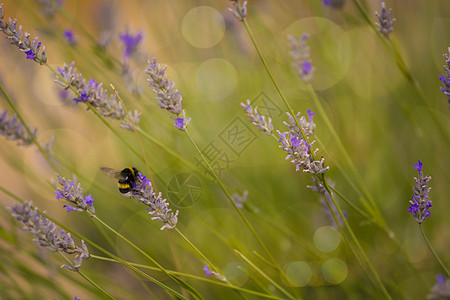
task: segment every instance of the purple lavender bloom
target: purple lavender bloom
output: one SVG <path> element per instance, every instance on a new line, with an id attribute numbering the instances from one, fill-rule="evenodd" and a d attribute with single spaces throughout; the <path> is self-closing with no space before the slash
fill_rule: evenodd
<path id="1" fill-rule="evenodd" d="M 191 120 L 191 118 L 190 117 L 186 117 L 186 113 L 185 110 L 183 110 L 180 117 L 174 118 L 173 116 L 172 118 L 175 122 L 174 126 L 178 129 L 183 131 L 186 130 L 186 129 L 189 124 Z"/>
<path id="2" fill-rule="evenodd" d="M 3 13 L 3 2 L 0 5 L 0 31 L 7 35 L 13 45 L 17 46 L 19 50 L 27 54 L 27 59 L 31 59 L 38 63 L 43 64 L 47 62 L 47 55 L 45 50 L 45 46 L 42 47 L 42 52 L 40 53 L 41 42 L 39 42 L 37 37 L 32 40 L 30 38 L 30 34 L 26 32 L 23 34 L 21 25 L 17 26 L 17 20 L 13 21 L 10 17 L 8 23 L 3 21 L 4 14 Z"/>
<path id="3" fill-rule="evenodd" d="M 311 109 L 308 109 L 307 112 L 307 114 L 309 118 L 309 123 L 313 123 L 313 116 L 317 114 L 314 112 L 313 113 Z"/>
<path id="4" fill-rule="evenodd" d="M 392 9 L 386 10 L 385 2 L 381 2 L 381 14 L 377 12 L 375 12 L 375 14 L 378 18 L 379 22 L 374 24 L 379 27 L 379 31 L 385 38 L 389 39 L 390 35 L 390 34 L 393 30 L 393 24 L 396 20 L 395 18 L 391 18 Z"/>
<path id="5" fill-rule="evenodd" d="M 83 194 L 83 190 L 80 183 L 77 183 L 76 177 L 73 182 L 72 180 L 67 180 L 63 177 L 58 174 L 57 175 L 60 186 L 55 192 L 57 200 L 64 200 L 75 206 L 63 205 L 67 212 L 74 211 L 88 211 L 93 214 L 95 214 L 95 210 L 92 204 L 93 204 L 94 200 L 91 195 L 84 197 Z"/>
<path id="6" fill-rule="evenodd" d="M 443 274 L 438 274 L 436 277 L 437 282 L 433 287 L 430 294 L 428 296 L 427 294 L 427 299 L 450 299 L 450 279 L 446 279 Z"/>
<path id="7" fill-rule="evenodd" d="M 329 169 L 329 167 L 324 167 L 324 158 L 315 161 L 313 157 L 318 151 L 317 147 L 313 152 L 311 149 L 315 142 L 314 140 L 308 144 L 308 140 L 314 133 L 315 125 L 312 121 L 312 117 L 313 113 L 309 110 L 308 114 L 311 122 L 307 122 L 306 118 L 299 113 L 294 117 L 287 113 L 290 122 L 282 122 L 288 127 L 289 131 L 285 132 L 276 131 L 280 138 L 279 142 L 282 144 L 278 146 L 289 154 L 285 158 L 290 159 L 292 164 L 296 165 L 296 172 L 303 168 L 303 172 L 307 172 L 315 175 L 323 173 Z M 300 130 L 297 125 L 296 119 L 302 128 Z M 307 139 L 303 139 L 302 130 L 305 135 Z"/>
<path id="8" fill-rule="evenodd" d="M 234 202 L 238 208 L 242 208 L 244 204 L 247 200 L 248 195 L 248 191 L 246 190 L 245 190 L 242 195 L 242 196 L 237 193 L 235 193 L 231 196 Z"/>
<path id="9" fill-rule="evenodd" d="M 122 104 L 116 97 L 115 94 L 108 96 L 107 92 L 103 87 L 102 83 L 99 83 L 92 79 L 87 82 L 80 73 L 77 73 L 77 69 L 72 61 L 70 66 L 65 63 L 63 68 L 57 68 L 59 76 L 55 77 L 55 82 L 66 89 L 71 88 L 71 87 L 76 90 L 77 97 L 73 99 L 76 103 L 83 102 L 88 103 L 99 112 L 102 116 L 109 117 L 114 119 L 121 120 L 121 127 L 130 130 L 134 130 L 134 128 L 138 126 L 141 113 L 136 110 L 134 112 L 129 110 L 127 115 Z"/>
<path id="10" fill-rule="evenodd" d="M 346 1 L 347 0 L 323 0 L 323 5 L 325 6 L 329 6 L 335 8 L 341 8 Z"/>
<path id="11" fill-rule="evenodd" d="M 310 57 L 310 48 L 306 41 L 309 37 L 309 35 L 305 33 L 298 40 L 294 37 L 289 35 L 288 38 L 290 43 L 291 49 L 289 53 L 292 58 L 294 59 L 294 63 L 292 65 L 297 72 L 299 77 L 304 81 L 308 82 L 312 79 L 314 70 Z"/>
<path id="12" fill-rule="evenodd" d="M 418 164 L 414 164 L 414 169 L 418 170 L 418 178 L 414 177 L 416 184 L 415 188 L 413 186 L 414 195 L 412 196 L 412 200 L 409 201 L 410 205 L 408 212 L 412 213 L 414 217 L 419 224 L 423 223 L 427 217 L 430 217 L 430 212 L 429 210 L 432 206 L 432 202 L 429 198 L 429 191 L 432 189 L 428 187 L 428 183 L 431 179 L 430 175 L 425 177 L 423 175 L 423 164 L 419 159 Z"/>
<path id="13" fill-rule="evenodd" d="M 37 237 L 34 240 L 38 245 L 54 252 L 64 252 L 68 254 L 76 254 L 74 259 L 73 266 L 67 264 L 62 266 L 71 270 L 78 271 L 81 266 L 82 260 L 90 257 L 88 249 L 82 239 L 81 243 L 82 243 L 81 247 L 77 246 L 71 237 L 70 233 L 67 233 L 63 230 L 58 230 L 55 224 L 40 214 L 37 209 L 32 207 L 31 202 L 25 202 L 20 205 L 18 204 L 12 207 L 8 207 L 13 217 L 24 224 L 24 229 L 29 231 Z"/>
<path id="14" fill-rule="evenodd" d="M 446 95 L 448 100 L 448 104 L 450 104 L 450 46 L 448 49 L 449 55 L 445 54 L 443 55 L 445 59 L 445 63 L 447 63 L 443 66 L 446 73 L 445 75 L 439 75 L 439 78 L 443 84 L 443 85 L 444 86 L 439 89 Z"/>
<path id="15" fill-rule="evenodd" d="M 204 277 L 210 276 L 214 276 L 213 275 L 208 266 L 206 264 L 203 268 L 204 272 L 205 270 L 205 275 Z"/>
<path id="16" fill-rule="evenodd" d="M 14 115 L 9 118 L 5 109 L 0 117 L 0 135 L 4 136 L 9 140 L 17 140 L 19 145 L 30 145 L 33 141 L 33 139 L 28 133 L 24 126 L 17 117 L 18 116 Z M 35 129 L 33 133 L 32 133 L 34 137 L 36 137 L 37 129 Z"/>
<path id="17" fill-rule="evenodd" d="M 76 41 L 75 35 L 73 31 L 69 29 L 67 29 L 63 31 L 63 38 L 67 41 L 69 45 L 74 46 L 77 44 L 77 39 Z"/>
<path id="18" fill-rule="evenodd" d="M 148 206 L 149 214 L 153 216 L 151 219 L 154 220 L 158 220 L 164 223 L 160 230 L 168 229 L 172 229 L 176 227 L 178 220 L 178 209 L 174 214 L 170 208 L 169 210 L 169 203 L 167 203 L 166 199 L 163 199 L 161 193 L 157 194 L 153 191 L 152 182 L 143 175 L 143 174 L 139 172 L 134 185 L 131 191 L 131 197 L 136 199 L 136 202 L 140 202 L 147 206 Z"/>
<path id="19" fill-rule="evenodd" d="M 181 112 L 181 107 L 182 97 L 180 92 L 175 89 L 175 83 L 169 79 L 165 72 L 166 72 L 167 66 L 163 66 L 157 63 L 156 57 L 152 61 L 148 60 L 148 67 L 146 72 L 150 77 L 149 81 L 150 85 L 153 89 L 153 91 L 156 95 L 156 99 L 160 102 L 159 104 L 161 109 L 165 109 L 171 113 L 178 116 Z"/>
<path id="20" fill-rule="evenodd" d="M 125 47 L 124 56 L 124 60 L 125 60 L 132 55 L 132 54 L 136 52 L 139 45 L 143 38 L 143 34 L 140 30 L 134 37 L 133 34 L 127 30 L 126 32 L 119 35 L 119 39 L 121 40 Z"/>

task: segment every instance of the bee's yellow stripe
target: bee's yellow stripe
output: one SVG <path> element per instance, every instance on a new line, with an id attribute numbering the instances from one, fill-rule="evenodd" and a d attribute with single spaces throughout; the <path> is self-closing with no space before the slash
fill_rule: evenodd
<path id="1" fill-rule="evenodd" d="M 136 176 L 135 172 L 134 172 L 133 168 L 129 167 L 126 169 L 129 169 L 134 177 L 135 176 Z"/>
<path id="2" fill-rule="evenodd" d="M 126 183 L 118 183 L 118 188 L 126 189 L 131 187 L 130 186 L 130 185 Z"/>

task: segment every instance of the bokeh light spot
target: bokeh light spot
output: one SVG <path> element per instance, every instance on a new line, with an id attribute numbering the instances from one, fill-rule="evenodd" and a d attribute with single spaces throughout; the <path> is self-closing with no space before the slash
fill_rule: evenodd
<path id="1" fill-rule="evenodd" d="M 333 284 L 338 284 L 343 282 L 346 278 L 348 274 L 348 270 L 347 266 L 345 262 L 338 258 L 333 258 L 328 260 L 323 264 L 322 269 L 322 275 L 325 281 L 326 280 L 328 283 Z"/>
<path id="2" fill-rule="evenodd" d="M 201 6 L 192 9 L 185 15 L 182 21 L 181 26 L 182 33 L 185 40 L 195 47 L 200 48 L 209 48 L 214 46 L 222 40 L 225 30 L 225 23 L 222 14 L 214 8 L 206 6 Z"/>
<path id="3" fill-rule="evenodd" d="M 222 100 L 231 94 L 237 86 L 237 72 L 233 65 L 226 60 L 214 58 L 216 59 L 209 59 L 201 64 L 196 73 L 196 84 L 199 92 L 209 100 Z"/>
<path id="4" fill-rule="evenodd" d="M 335 250 L 339 245 L 340 241 L 340 237 L 338 232 L 332 227 L 328 226 L 324 226 L 319 228 L 315 231 L 313 238 L 313 241 L 316 248 L 323 252 L 331 252 Z"/>
<path id="5" fill-rule="evenodd" d="M 286 275 L 288 280 L 290 284 L 297 287 L 301 287 L 305 286 L 311 281 L 312 275 L 312 271 L 309 265 L 305 262 L 297 261 L 298 262 L 293 262 L 288 265 L 286 269 Z"/>
<path id="6" fill-rule="evenodd" d="M 237 262 L 232 262 L 225 266 L 223 270 L 225 277 L 231 282 L 235 285 L 240 286 L 244 285 L 247 281 L 248 279 L 248 275 L 243 271 L 241 270 L 247 270 L 247 268 L 243 263 Z"/>

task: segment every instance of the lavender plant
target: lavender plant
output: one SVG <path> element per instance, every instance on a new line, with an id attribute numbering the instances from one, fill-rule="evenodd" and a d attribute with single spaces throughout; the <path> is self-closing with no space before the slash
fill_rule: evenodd
<path id="1" fill-rule="evenodd" d="M 37 212 L 37 208 L 33 208 L 31 202 L 25 202 L 20 205 L 18 204 L 8 208 L 15 219 L 24 224 L 24 229 L 29 231 L 35 235 L 36 239 L 33 240 L 40 246 L 48 250 L 55 252 L 63 252 L 69 254 L 75 254 L 73 265 L 65 264 L 60 267 L 66 268 L 77 272 L 81 266 L 83 259 L 88 259 L 90 256 L 88 249 L 83 240 L 81 242 L 81 247 L 77 246 L 71 237 L 70 233 L 67 233 L 63 230 L 58 230 L 55 224 Z"/>
<path id="2" fill-rule="evenodd" d="M 418 172 L 418 178 L 414 178 L 417 186 L 413 187 L 414 194 L 409 202 L 410 202 L 410 206 L 408 212 L 412 213 L 414 217 L 418 224 L 423 223 L 427 217 L 430 217 L 430 212 L 429 210 L 432 206 L 432 202 L 429 198 L 429 193 L 432 187 L 428 187 L 428 183 L 432 178 L 429 176 L 423 176 L 423 163 L 419 160 L 417 165 L 416 163 L 414 167 Z"/>
<path id="3" fill-rule="evenodd" d="M 308 82 L 312 79 L 314 70 L 310 57 L 310 48 L 306 42 L 309 37 L 309 34 L 304 33 L 298 40 L 294 37 L 290 35 L 288 37 L 290 43 L 291 49 L 289 53 L 294 60 L 293 66 L 296 71 L 298 75 L 303 81 Z"/>
<path id="4" fill-rule="evenodd" d="M 375 14 L 377 17 L 379 21 L 376 25 L 379 29 L 379 31 L 384 37 L 388 39 L 390 38 L 390 34 L 393 30 L 393 24 L 396 20 L 395 18 L 391 18 L 392 9 L 387 10 L 386 7 L 385 2 L 381 2 L 381 13 L 375 12 Z"/>
<path id="5" fill-rule="evenodd" d="M 444 54 L 445 62 L 446 63 L 443 67 L 446 73 L 445 75 L 439 75 L 439 78 L 443 84 L 443 88 L 442 86 L 440 89 L 447 97 L 449 105 L 450 103 L 450 55 L 446 55 L 448 54 Z M 450 54 L 450 46 L 448 49 L 449 53 Z"/>
<path id="6" fill-rule="evenodd" d="M 57 174 L 58 180 L 60 187 L 54 192 L 56 195 L 56 200 L 64 200 L 75 206 L 67 205 L 63 205 L 67 212 L 74 211 L 88 211 L 95 216 L 95 210 L 93 206 L 94 199 L 91 194 L 84 196 L 83 194 L 83 190 L 80 183 L 77 183 L 76 176 L 73 181 L 71 179 L 67 180 L 63 177 Z"/>
<path id="7" fill-rule="evenodd" d="M 25 129 L 23 123 L 18 120 L 17 115 L 15 115 L 8 117 L 7 110 L 4 110 L 0 118 L 0 135 L 4 136 L 9 140 L 16 140 L 18 145 L 30 145 L 33 141 L 32 137 L 29 134 Z M 36 137 L 37 129 L 36 127 L 33 132 L 33 136 Z"/>

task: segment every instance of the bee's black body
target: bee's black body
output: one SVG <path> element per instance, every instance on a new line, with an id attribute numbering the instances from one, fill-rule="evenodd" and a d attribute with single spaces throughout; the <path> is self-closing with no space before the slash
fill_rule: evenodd
<path id="1" fill-rule="evenodd" d="M 118 179 L 118 185 L 119 191 L 123 194 L 127 196 L 131 195 L 131 191 L 135 182 L 139 172 L 136 168 L 132 167 L 128 167 L 124 169 L 121 171 L 109 168 L 101 168 L 101 170 L 107 175 L 114 178 Z"/>
<path id="2" fill-rule="evenodd" d="M 130 192 L 136 180 L 136 177 L 138 173 L 138 169 L 129 167 L 124 169 L 120 172 L 121 177 L 118 182 L 118 186 L 119 190 L 121 193 L 126 194 Z"/>

